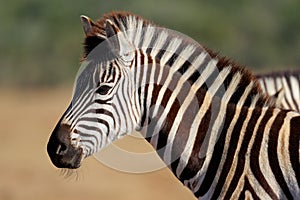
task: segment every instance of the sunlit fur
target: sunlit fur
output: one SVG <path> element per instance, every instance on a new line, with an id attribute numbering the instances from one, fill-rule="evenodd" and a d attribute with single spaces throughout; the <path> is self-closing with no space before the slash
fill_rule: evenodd
<path id="1" fill-rule="evenodd" d="M 85 52 L 82 61 L 86 62 L 96 46 L 109 39 L 111 31 L 118 33 L 119 45 L 119 52 L 128 50 L 134 54 L 131 61 L 126 60 L 131 54 L 121 54 L 112 61 L 101 63 L 94 67 L 87 82 L 77 82 L 77 88 L 81 88 L 61 123 L 69 124 L 72 130 L 71 137 L 75 139 L 74 145 L 82 146 L 88 156 L 135 129 L 142 131 L 146 138 L 150 142 L 178 179 L 185 185 L 200 199 L 236 199 L 240 198 L 267 199 L 295 199 L 300 196 L 299 147 L 300 127 L 300 117 L 298 113 L 280 110 L 264 95 L 250 72 L 227 59 L 218 56 L 211 51 L 203 48 L 191 39 L 166 29 L 160 29 L 155 25 L 137 16 L 127 13 L 118 12 L 106 15 L 96 22 L 86 22 Z M 108 84 L 110 89 L 104 92 L 100 87 Z"/>

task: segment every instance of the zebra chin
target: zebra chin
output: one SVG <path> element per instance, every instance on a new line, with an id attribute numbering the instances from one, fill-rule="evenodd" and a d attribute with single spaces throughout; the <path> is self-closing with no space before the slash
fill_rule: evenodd
<path id="1" fill-rule="evenodd" d="M 75 146 L 71 144 L 70 135 L 70 130 L 69 126 L 58 123 L 51 135 L 47 145 L 47 151 L 50 158 L 52 162 L 56 167 L 61 168 L 65 168 L 74 169 L 79 168 L 84 157 L 83 148 L 79 146 L 80 147 L 75 147 Z"/>

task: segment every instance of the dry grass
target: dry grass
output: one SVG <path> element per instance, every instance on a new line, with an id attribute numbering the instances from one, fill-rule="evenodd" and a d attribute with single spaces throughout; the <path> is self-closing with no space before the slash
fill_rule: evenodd
<path id="1" fill-rule="evenodd" d="M 160 170 L 152 173 L 148 173 L 140 175 L 123 173 L 109 168 L 103 165 L 92 157 L 85 160 L 81 169 L 71 172 L 66 171 L 64 176 L 60 176 L 60 171 L 51 164 L 46 151 L 46 144 L 49 136 L 55 124 L 66 107 L 70 98 L 72 89 L 70 88 L 62 88 L 53 90 L 15 90 L 1 89 L 0 118 L 1 133 L 0 134 L 0 200 L 29 199 L 54 199 L 58 200 L 63 199 L 70 199 L 74 200 L 78 199 L 107 199 L 111 200 L 118 199 L 143 200 L 162 199 L 194 199 L 191 193 L 184 188 L 171 174 L 167 169 Z M 120 145 L 126 146 L 133 146 L 129 139 L 125 139 Z M 142 149 L 144 145 L 139 144 Z"/>

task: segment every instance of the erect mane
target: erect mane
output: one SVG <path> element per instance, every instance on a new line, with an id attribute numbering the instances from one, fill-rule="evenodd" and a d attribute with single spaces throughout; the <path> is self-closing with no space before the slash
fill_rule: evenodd
<path id="1" fill-rule="evenodd" d="M 98 45 L 102 42 L 107 39 L 106 34 L 106 25 L 108 19 L 115 24 L 120 30 L 125 32 L 129 29 L 134 29 L 137 27 L 132 27 L 138 22 L 142 22 L 142 27 L 152 26 L 153 27 L 160 27 L 149 21 L 139 16 L 128 12 L 119 12 L 113 12 L 106 14 L 95 22 L 91 22 L 92 24 L 92 29 L 86 36 L 84 43 L 84 52 L 83 59 Z M 233 61 L 225 57 L 220 56 L 207 48 L 203 48 L 209 55 L 212 59 L 216 59 L 218 61 L 217 64 L 218 69 L 220 70 L 226 67 L 231 66 L 231 75 L 239 71 L 242 76 L 242 80 L 239 84 L 238 91 L 235 92 L 237 96 L 241 96 L 243 93 L 245 88 L 252 82 L 253 86 L 250 92 L 249 96 L 253 97 L 256 96 L 258 97 L 256 105 L 260 107 L 266 106 L 270 107 L 274 107 L 275 105 L 271 98 L 270 98 L 263 93 L 255 77 L 249 70 Z M 186 38 L 182 38 L 184 45 L 189 45 L 196 42 L 191 39 Z M 168 32 L 170 38 L 172 36 L 180 38 L 180 35 L 176 35 L 176 33 Z M 248 103 L 251 102 L 248 98 Z M 130 23 L 134 21 L 136 23 Z"/>
<path id="2" fill-rule="evenodd" d="M 151 22 L 147 20 L 146 20 L 139 16 L 129 12 L 120 11 L 117 11 L 106 14 L 105 14 L 95 22 L 92 22 L 92 29 L 86 36 L 84 43 L 84 53 L 83 57 L 85 57 L 98 45 L 105 40 L 106 36 L 106 31 L 105 33 L 106 25 L 106 20 L 110 20 L 114 23 L 119 27 L 121 31 L 125 31 L 129 28 L 128 25 L 128 19 L 131 18 L 134 20 L 138 21 L 143 21 L 143 27 L 147 26 L 151 24 L 151 25 L 156 26 Z"/>
<path id="3" fill-rule="evenodd" d="M 243 75 L 242 82 L 240 82 L 240 88 L 245 88 L 251 82 L 253 82 L 253 87 L 250 93 L 250 96 L 254 96 L 259 93 L 259 98 L 257 104 L 257 106 L 263 107 L 264 106 L 275 107 L 275 101 L 264 93 L 263 92 L 255 75 L 249 70 L 244 66 L 241 65 L 229 58 L 222 56 L 220 56 L 216 53 L 206 47 L 205 48 L 206 52 L 207 51 L 211 58 L 214 58 L 218 60 L 217 66 L 219 69 L 223 69 L 225 67 L 231 66 L 232 68 L 231 72 L 239 72 Z"/>

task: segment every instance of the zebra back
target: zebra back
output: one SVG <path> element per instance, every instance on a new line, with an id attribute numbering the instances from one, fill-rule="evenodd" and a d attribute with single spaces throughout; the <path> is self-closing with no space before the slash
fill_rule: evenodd
<path id="1" fill-rule="evenodd" d="M 265 94 L 272 96 L 276 99 L 276 104 L 284 109 L 293 110 L 300 112 L 300 70 L 289 70 L 287 71 L 281 71 L 273 73 L 259 74 L 256 75 L 257 78 L 260 86 Z"/>

